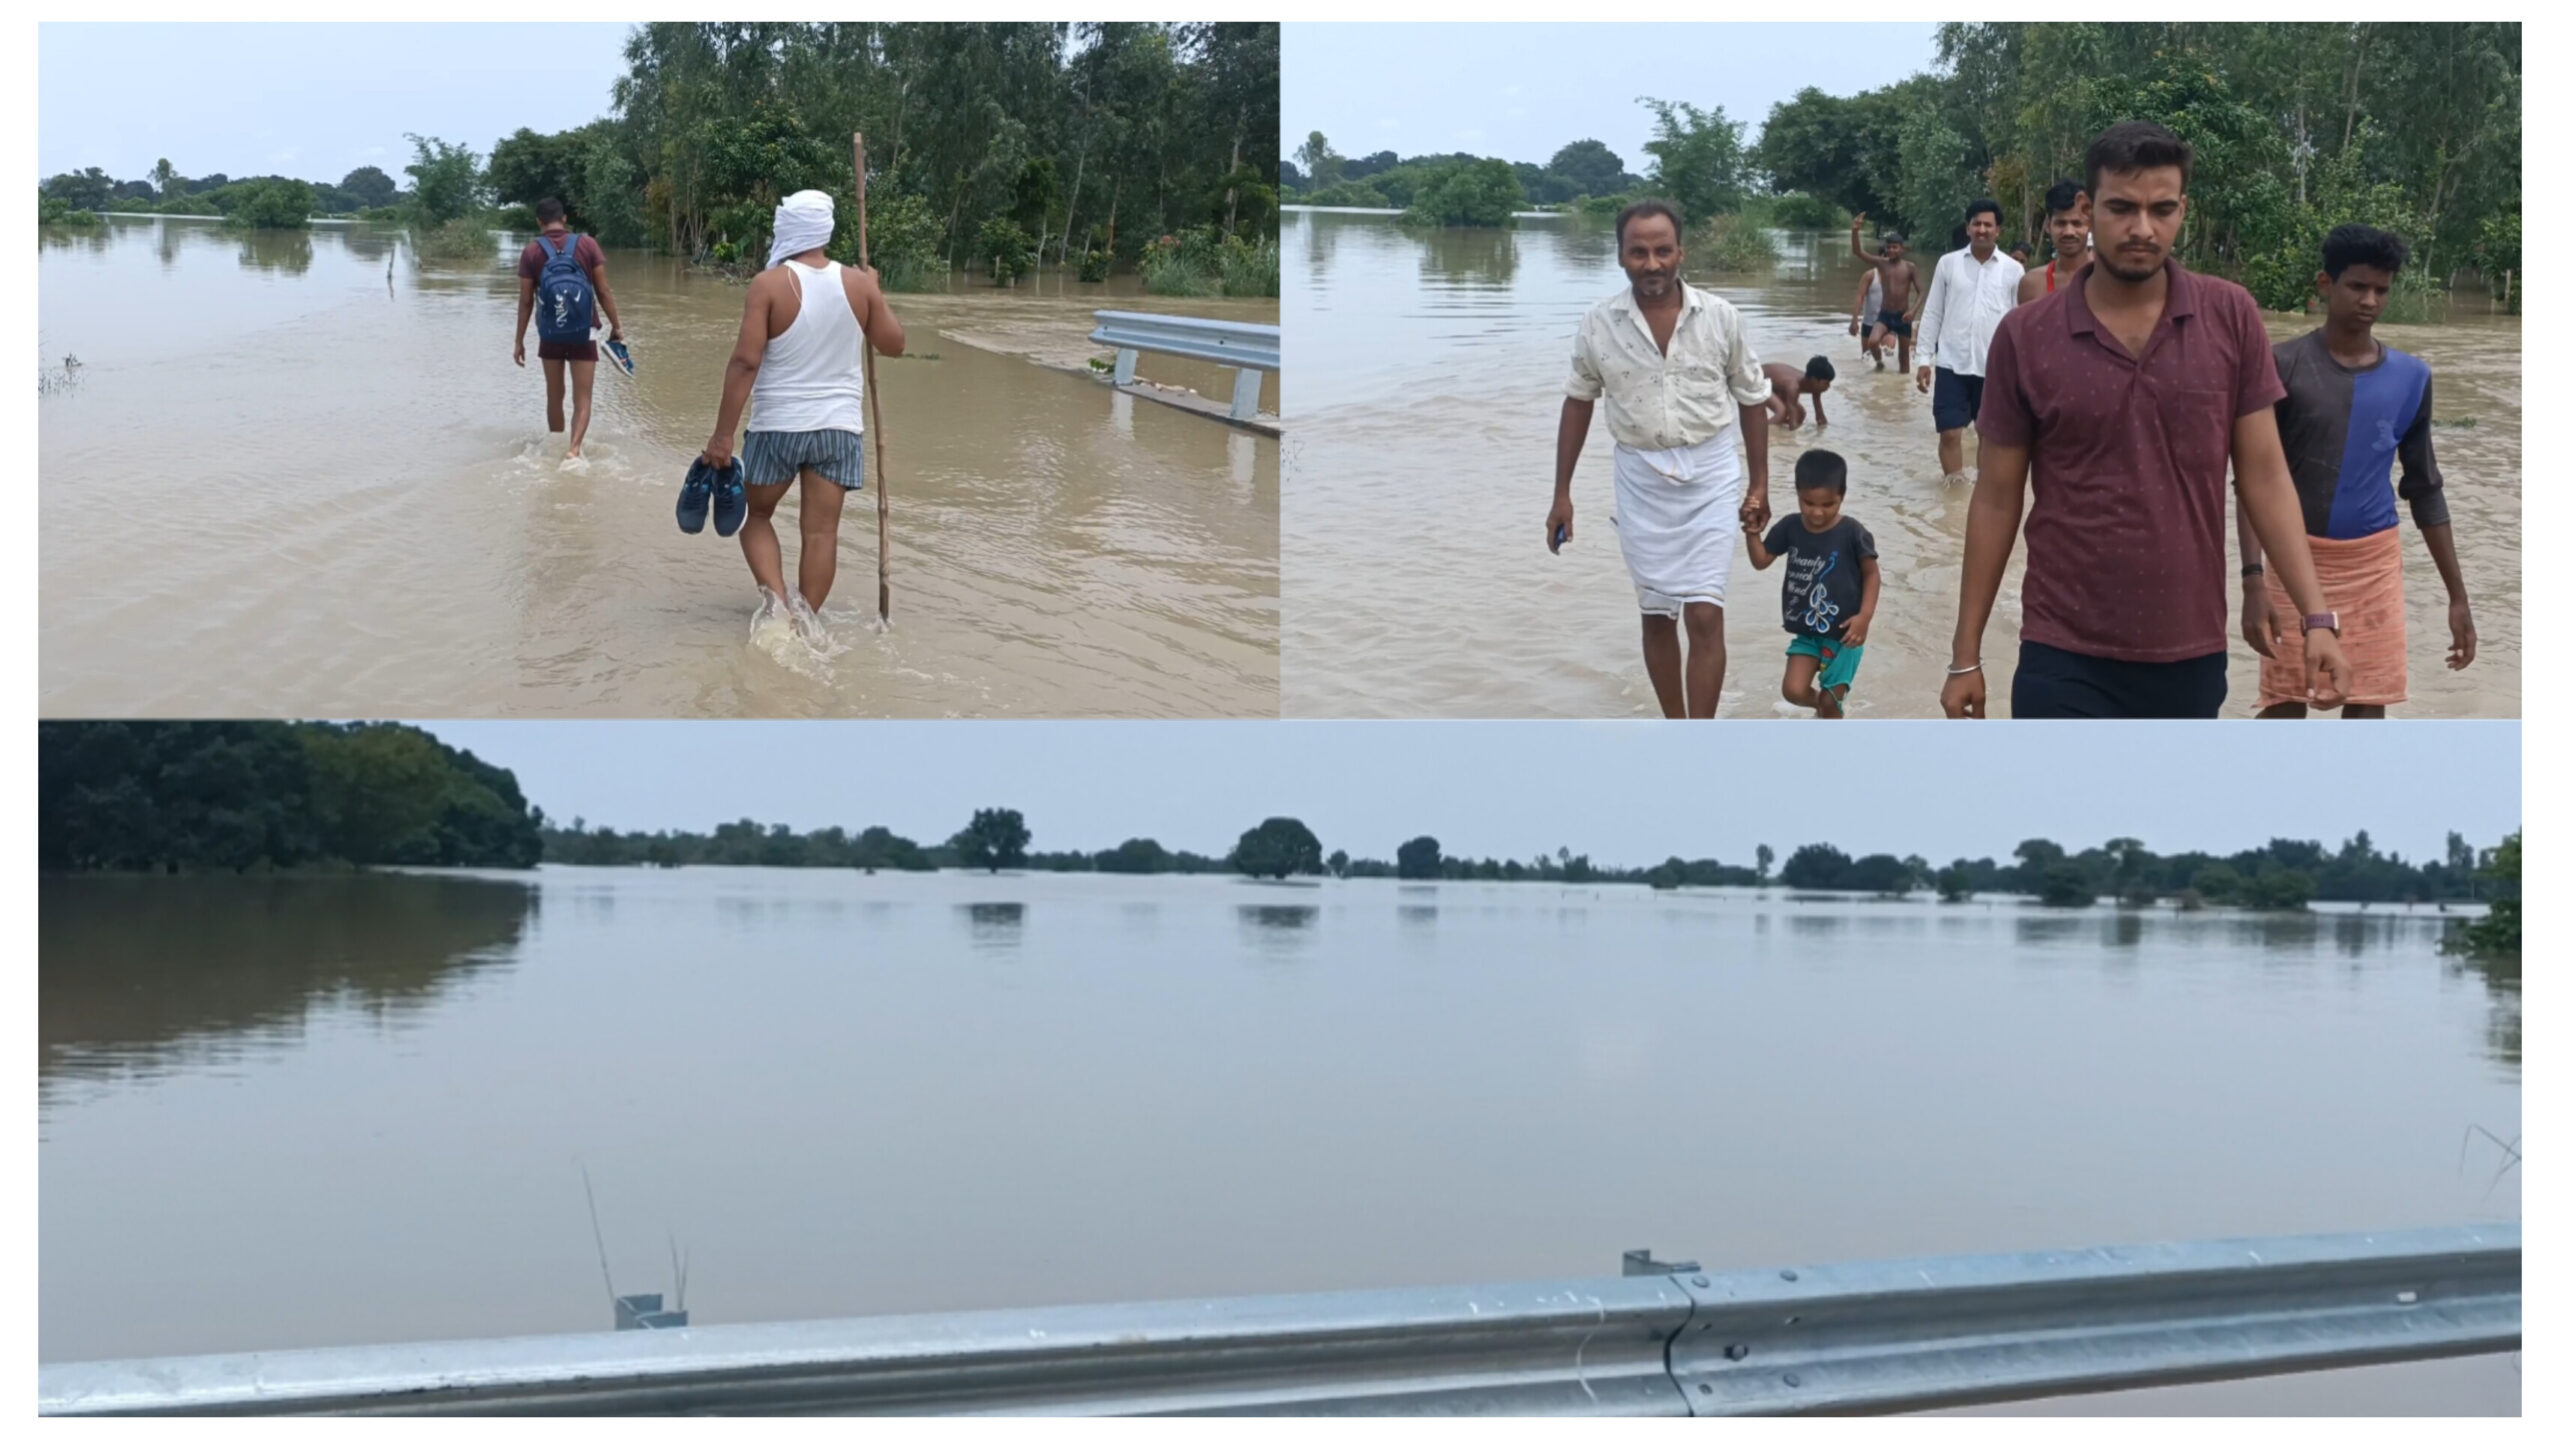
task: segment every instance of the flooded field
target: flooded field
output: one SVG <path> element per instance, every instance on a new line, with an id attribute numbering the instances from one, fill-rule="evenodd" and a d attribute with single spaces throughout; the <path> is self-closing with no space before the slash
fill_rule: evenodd
<path id="1" fill-rule="evenodd" d="M 1576 473 L 1577 541 L 1550 557 L 1538 533 L 1552 492 L 1556 422 L 1572 335 L 1583 310 L 1624 286 L 1607 221 L 1526 216 L 1515 231 L 1406 231 L 1390 214 L 1293 210 L 1282 225 L 1284 302 L 1294 383 L 1283 526 L 1287 714 L 1313 716 L 1549 717 L 1659 714 L 1642 666 L 1633 594 L 1610 525 L 1610 440 L 1598 422 Z M 1885 589 L 1848 713 L 1876 717 L 1935 716 L 1954 620 L 1968 491 L 1942 485 L 1928 401 L 1902 373 L 1870 371 L 1846 329 L 1860 271 L 1842 236 L 1798 237 L 1773 273 L 1703 279 L 1742 310 L 1758 355 L 1795 365 L 1823 353 L 1839 367 L 1826 430 L 1772 431 L 1772 508 L 1789 513 L 1794 459 L 1813 445 L 1843 453 L 1851 470 L 1845 510 L 1875 533 Z M 2437 444 L 2481 648 L 2470 670 L 2446 671 L 2445 594 L 2414 525 L 2401 526 L 2409 599 L 2411 701 L 2393 715 L 2515 717 L 2521 713 L 2521 338 L 2514 317 L 2468 316 L 2445 324 L 2382 327 L 2382 338 L 2435 367 Z M 1729 669 L 1720 714 L 1762 718 L 1782 711 L 1778 568 L 1756 573 L 1738 554 L 1728 602 Z M 1993 713 L 2005 713 L 2017 640 L 2021 542 L 1985 640 Z M 2251 713 L 2258 659 L 2239 637 L 2237 538 L 2231 541 L 2231 717 Z M 2305 316 L 2267 316 L 2277 341 L 2311 328 Z"/>
<path id="2" fill-rule="evenodd" d="M 2521 985 L 2439 956 L 2445 916 L 2431 907 L 2274 916 L 1839 899 L 1766 891 L 1363 880 L 1273 885 L 1220 877 L 546 869 L 528 877 L 46 879 L 40 896 L 39 1358 L 50 1361 L 610 1328 L 581 1176 L 590 1174 L 615 1285 L 672 1289 L 670 1242 L 684 1251 L 695 1324 L 1098 1301 L 1599 1276 L 1631 1246 L 1730 1267 L 2516 1219 L 2521 1181 L 2469 1126 L 2513 1140 L 2520 1128 Z M 2078 1412 L 2519 1413 L 2514 1356 L 2045 1404 Z"/>
<path id="3" fill-rule="evenodd" d="M 48 715 L 1214 716 L 1276 713 L 1279 703 L 1278 443 L 1110 390 L 1081 369 L 1094 309 L 1129 307 L 1271 323 L 1276 301 L 1158 300 L 1129 281 L 892 297 L 910 331 L 909 357 L 879 362 L 889 483 L 893 629 L 873 627 L 876 515 L 867 495 L 847 502 L 829 655 L 771 629 L 750 638 L 757 595 L 734 541 L 677 532 L 671 508 L 683 471 L 709 434 L 744 289 L 656 256 L 617 252 L 608 267 L 639 373 L 600 373 L 586 461 L 563 466 L 564 440 L 545 431 L 540 369 L 511 364 L 515 241 L 494 239 L 487 262 L 421 264 L 397 230 L 353 224 L 240 236 L 210 222 L 143 217 L 39 239 L 39 366 L 49 378 L 76 356 L 75 377 L 40 400 L 41 711 Z M 1223 371 L 1150 357 L 1141 375 L 1224 396 Z M 795 500 L 779 521 L 787 557 L 797 549 Z"/>

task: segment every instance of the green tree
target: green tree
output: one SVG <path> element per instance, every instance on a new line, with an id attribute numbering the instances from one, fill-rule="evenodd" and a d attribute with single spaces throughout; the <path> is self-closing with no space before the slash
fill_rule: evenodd
<path id="1" fill-rule="evenodd" d="M 77 210 L 103 210 L 114 196 L 116 182 L 97 167 L 92 166 L 79 171 L 58 174 L 47 179 L 40 188 L 40 197 L 61 201 Z"/>
<path id="2" fill-rule="evenodd" d="M 225 215 L 225 223 L 233 228 L 267 230 L 304 230 L 318 205 L 312 187 L 305 181 L 272 178 L 246 181 L 235 187 L 238 192 Z"/>
<path id="3" fill-rule="evenodd" d="M 975 810 L 966 827 L 953 837 L 951 847 L 963 866 L 974 869 L 982 868 L 992 873 L 1005 868 L 1021 868 L 1032 835 L 1019 811 L 998 808 Z"/>
<path id="4" fill-rule="evenodd" d="M 1354 864 L 1346 850 L 1336 849 L 1326 857 L 1325 868 L 1337 879 L 1348 878 Z"/>
<path id="5" fill-rule="evenodd" d="M 1936 889 L 1942 900 L 1948 903 L 1960 903 L 1969 899 L 1973 889 L 1971 875 L 1961 865 L 1950 865 L 1939 870 L 1936 876 Z"/>
<path id="6" fill-rule="evenodd" d="M 522 128 L 497 142 L 488 156 L 486 179 L 489 191 L 499 204 L 535 205 L 544 198 L 558 199 L 575 212 L 584 187 L 585 154 L 581 135 L 575 131 L 544 136 L 528 128 Z"/>
<path id="7" fill-rule="evenodd" d="M 1295 818 L 1276 817 L 1267 819 L 1240 836 L 1227 861 L 1230 867 L 1250 877 L 1284 879 L 1295 873 L 1316 873 L 1322 868 L 1323 849 L 1310 829 Z"/>
<path id="8" fill-rule="evenodd" d="M 1307 174 L 1311 187 L 1319 190 L 1331 187 L 1342 180 L 1344 160 L 1338 152 L 1334 151 L 1321 130 L 1310 133 L 1294 154 L 1299 166 Z"/>
<path id="9" fill-rule="evenodd" d="M 1756 880 L 1759 885 L 1765 886 L 1769 880 L 1770 871 L 1775 859 L 1775 852 L 1771 846 L 1763 843 L 1756 846 L 1755 853 L 1755 870 Z"/>
<path id="10" fill-rule="evenodd" d="M 1687 221 L 1703 226 L 1710 217 L 1738 210 L 1751 191 L 1753 176 L 1743 137 L 1745 122 L 1727 117 L 1721 106 L 1705 112 L 1691 104 L 1647 98 L 1639 100 L 1655 114 L 1655 135 L 1643 148 L 1653 159 L 1652 186 L 1677 203 Z"/>
<path id="11" fill-rule="evenodd" d="M 1780 873 L 1780 882 L 1790 888 L 1810 890 L 1828 890 L 1852 888 L 1855 864 L 1845 852 L 1830 844 L 1818 842 L 1798 848 L 1790 855 Z"/>
<path id="12" fill-rule="evenodd" d="M 1504 228 L 1515 224 L 1515 214 L 1526 204 L 1526 196 L 1518 175 L 1507 162 L 1495 159 L 1467 159 L 1442 166 L 1415 191 L 1402 216 L 1406 223 L 1430 227 Z"/>
<path id="13" fill-rule="evenodd" d="M 2522 896 L 2521 839 L 2520 830 L 2494 849 L 2480 871 L 2490 887 L 2490 913 L 2484 918 L 2465 922 L 2450 936 L 2449 945 L 2475 958 L 2491 960 L 2520 960 L 2522 944 L 2521 900 Z"/>
<path id="14" fill-rule="evenodd" d="M 1436 880 L 1442 875 L 1442 852 L 1438 841 L 1432 836 L 1420 836 L 1403 843 L 1397 850 L 1397 875 L 1402 880 Z"/>
<path id="15" fill-rule="evenodd" d="M 150 182 L 158 197 L 165 200 L 175 198 L 182 192 L 184 181 L 167 158 L 163 157 L 156 162 L 150 173 Z"/>
<path id="16" fill-rule="evenodd" d="M 397 199 L 397 184 L 379 167 L 367 165 L 348 172 L 338 183 L 338 188 L 354 198 L 360 207 L 377 208 L 391 206 Z"/>
<path id="17" fill-rule="evenodd" d="M 2072 858 L 2061 858 L 2044 865 L 2038 878 L 2036 892 L 2041 903 L 2048 906 L 2083 908 L 2093 905 L 2099 896 L 2099 885 L 2084 861 Z"/>
<path id="18" fill-rule="evenodd" d="M 404 170 L 412 177 L 411 200 L 414 221 L 429 229 L 471 214 L 481 209 L 484 185 L 477 154 L 466 146 L 449 144 L 439 139 L 411 134 L 407 137 L 415 148 L 415 158 Z"/>
<path id="19" fill-rule="evenodd" d="M 1623 193 L 1633 186 L 1635 178 L 1626 172 L 1622 158 L 1599 140 L 1586 138 L 1572 142 L 1558 149 L 1544 168 L 1567 192 L 1558 198 L 1569 199 L 1585 196 L 1611 196 Z"/>

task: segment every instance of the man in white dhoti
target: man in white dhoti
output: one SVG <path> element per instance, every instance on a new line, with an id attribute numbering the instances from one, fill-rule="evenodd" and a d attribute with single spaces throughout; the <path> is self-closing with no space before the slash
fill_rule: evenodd
<path id="1" fill-rule="evenodd" d="M 1551 553 L 1573 538 L 1572 474 L 1586 441 L 1596 401 L 1605 395 L 1615 460 L 1616 523 L 1620 547 L 1637 592 L 1646 669 L 1666 718 L 1713 718 L 1727 665 L 1722 616 L 1725 586 L 1743 526 L 1757 530 L 1768 522 L 1767 410 L 1772 391 L 1732 304 L 1682 281 L 1681 216 L 1666 202 L 1639 200 L 1618 217 L 1619 258 L 1630 287 L 1586 312 L 1575 342 L 1559 426 L 1554 500 L 1544 531 Z M 1689 638 L 1685 667 L 1680 637 Z"/>

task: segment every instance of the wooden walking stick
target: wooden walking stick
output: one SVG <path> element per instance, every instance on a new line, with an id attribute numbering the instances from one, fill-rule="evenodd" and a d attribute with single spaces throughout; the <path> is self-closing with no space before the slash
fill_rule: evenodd
<path id="1" fill-rule="evenodd" d="M 863 359 L 866 398 L 870 409 L 869 438 L 878 528 L 878 611 L 885 626 L 890 614 L 888 507 L 886 488 L 885 440 L 881 421 L 882 411 L 870 332 L 866 326 Z M 858 247 L 861 265 L 869 271 L 867 219 L 867 170 L 863 137 L 858 131 L 854 136 L 857 194 Z"/>

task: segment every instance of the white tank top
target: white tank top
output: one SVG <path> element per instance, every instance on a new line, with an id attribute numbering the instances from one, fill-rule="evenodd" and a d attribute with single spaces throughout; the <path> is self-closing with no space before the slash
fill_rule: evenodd
<path id="1" fill-rule="evenodd" d="M 768 340 L 751 394 L 752 410 L 748 430 L 758 432 L 850 431 L 859 435 L 863 429 L 863 330 L 845 292 L 839 266 L 831 261 L 820 269 L 785 259 L 800 294 L 800 309 L 788 328 Z"/>

